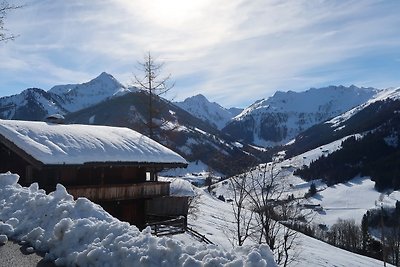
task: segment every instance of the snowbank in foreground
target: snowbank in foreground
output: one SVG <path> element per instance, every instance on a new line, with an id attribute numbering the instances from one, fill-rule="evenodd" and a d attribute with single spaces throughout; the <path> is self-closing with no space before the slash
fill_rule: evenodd
<path id="1" fill-rule="evenodd" d="M 55 260 L 57 265 L 76 266 L 182 266 L 190 267 L 211 266 L 227 266 L 232 267 L 249 266 L 276 266 L 272 259 L 272 255 L 268 247 L 264 245 L 253 247 L 241 247 L 228 252 L 212 245 L 186 245 L 169 237 L 158 238 L 151 235 L 148 228 L 141 232 L 135 227 L 114 218 L 97 205 L 84 198 L 80 198 L 75 201 L 62 185 L 58 185 L 56 191 L 48 195 L 34 183 L 28 188 L 18 185 L 18 175 L 7 173 L 0 175 L 0 234 L 19 240 L 28 241 L 35 249 L 48 252 L 45 258 Z"/>

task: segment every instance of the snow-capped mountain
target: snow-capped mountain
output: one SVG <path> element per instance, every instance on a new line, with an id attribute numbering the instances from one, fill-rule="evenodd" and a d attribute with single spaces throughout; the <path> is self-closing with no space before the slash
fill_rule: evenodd
<path id="1" fill-rule="evenodd" d="M 27 89 L 19 94 L 0 98 L 0 118 L 7 119 L 43 120 L 48 115 L 58 113 L 63 115 L 80 110 L 84 108 L 92 106 L 105 100 L 131 92 L 139 90 L 133 87 L 127 88 L 119 82 L 111 75 L 104 72 L 97 77 L 88 82 L 80 84 L 56 85 L 47 92 L 41 89 L 33 88 Z"/>
<path id="2" fill-rule="evenodd" d="M 287 147 L 287 156 L 296 155 L 325 144 L 352 134 L 362 134 L 371 132 L 377 135 L 383 133 L 387 138 L 391 135 L 399 135 L 396 131 L 398 122 L 400 119 L 400 88 L 387 89 L 377 92 L 377 94 L 367 101 L 325 122 L 317 124 L 296 136 L 295 141 Z"/>
<path id="3" fill-rule="evenodd" d="M 91 106 L 107 99 L 108 98 L 119 95 L 124 94 L 131 91 L 136 91 L 137 89 L 132 87 L 128 88 L 123 85 L 119 82 L 111 75 L 107 73 L 103 72 L 97 77 L 88 82 L 81 84 L 77 84 L 59 85 L 55 86 L 48 91 L 60 96 L 62 100 L 62 104 L 64 108 L 70 112 L 72 112 Z"/>
<path id="4" fill-rule="evenodd" d="M 185 110 L 194 116 L 200 119 L 209 123 L 218 129 L 222 129 L 231 119 L 240 113 L 243 110 L 238 108 L 233 108 L 227 109 L 215 102 L 211 102 L 204 96 L 200 94 L 187 98 L 181 102 L 175 102 L 176 105 Z"/>
<path id="5" fill-rule="evenodd" d="M 56 113 L 63 114 L 67 112 L 64 108 L 60 103 L 62 100 L 58 95 L 44 91 L 44 90 L 36 88 L 30 88 L 23 91 L 19 94 L 14 95 L 0 98 L 0 118 L 5 119 L 14 119 L 37 120 L 42 120 L 47 115 Z"/>
<path id="6" fill-rule="evenodd" d="M 354 86 L 347 87 L 341 86 L 331 86 L 317 89 L 313 88 L 303 92 L 295 92 L 291 91 L 285 92 L 278 91 L 270 98 L 257 101 L 231 120 L 232 121 L 222 130 L 236 139 L 262 146 L 271 146 L 284 144 L 288 142 L 301 132 L 316 124 L 338 115 L 358 105 L 367 101 L 379 91 L 373 88 L 361 88 Z"/>

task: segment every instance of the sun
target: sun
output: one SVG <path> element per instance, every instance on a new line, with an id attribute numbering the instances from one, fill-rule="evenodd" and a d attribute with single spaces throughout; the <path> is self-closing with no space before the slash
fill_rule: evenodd
<path id="1" fill-rule="evenodd" d="M 209 0 L 192 0 L 194 1 L 182 0 L 137 0 L 133 2 L 134 8 L 139 8 L 142 16 L 143 16 L 148 20 L 161 25 L 161 26 L 172 27 L 178 26 L 188 22 L 193 19 L 202 15 L 204 9 L 212 2 Z"/>

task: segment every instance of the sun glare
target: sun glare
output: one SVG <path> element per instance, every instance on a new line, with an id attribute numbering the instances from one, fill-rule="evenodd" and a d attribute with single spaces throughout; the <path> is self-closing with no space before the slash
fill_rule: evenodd
<path id="1" fill-rule="evenodd" d="M 141 15 L 155 23 L 165 26 L 174 27 L 186 23 L 195 18 L 199 17 L 204 9 L 211 2 L 208 0 L 197 0 L 193 1 L 181 0 L 153 0 L 151 1 L 141 0 L 139 1 L 135 1 L 135 7 L 140 9 Z"/>

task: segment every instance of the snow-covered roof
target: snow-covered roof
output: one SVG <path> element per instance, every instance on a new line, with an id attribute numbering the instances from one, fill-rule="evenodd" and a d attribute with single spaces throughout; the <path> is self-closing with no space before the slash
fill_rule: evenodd
<path id="1" fill-rule="evenodd" d="M 80 125 L 76 124 L 64 125 L 41 122 L 6 120 L 0 120 L 0 135 L 17 147 L 38 161 L 44 164 L 74 164 L 97 163 L 107 162 L 108 163 L 154 163 L 186 165 L 187 163 L 185 159 L 176 153 L 151 139 L 133 130 L 127 128 L 117 127 L 86 125 Z"/>

